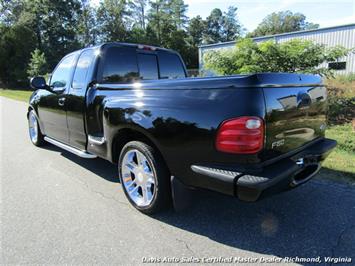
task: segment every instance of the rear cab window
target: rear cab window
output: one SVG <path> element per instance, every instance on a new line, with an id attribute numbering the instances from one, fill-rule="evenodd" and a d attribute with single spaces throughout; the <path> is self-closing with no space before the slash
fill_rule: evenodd
<path id="1" fill-rule="evenodd" d="M 158 51 L 158 57 L 160 72 L 160 78 L 163 79 L 170 79 L 185 78 L 186 76 L 185 70 L 181 60 L 179 56 L 177 54 L 164 51 Z"/>
<path id="2" fill-rule="evenodd" d="M 128 47 L 109 47 L 106 52 L 104 58 L 101 77 L 102 82 L 107 83 L 127 83 L 132 82 L 139 79 L 139 75 L 136 56 L 136 52 L 134 48 Z"/>
<path id="3" fill-rule="evenodd" d="M 148 54 L 138 53 L 137 56 L 139 69 L 140 77 L 142 80 L 146 80 L 159 79 L 159 73 L 158 69 L 157 56 L 154 54 Z"/>
<path id="4" fill-rule="evenodd" d="M 136 47 L 112 46 L 104 50 L 104 60 L 100 64 L 98 75 L 98 80 L 103 83 L 131 83 L 140 80 L 174 79 L 181 78 L 185 78 L 186 74 L 184 66 L 179 56 L 172 52 L 158 49 L 149 51 L 138 49 Z"/>

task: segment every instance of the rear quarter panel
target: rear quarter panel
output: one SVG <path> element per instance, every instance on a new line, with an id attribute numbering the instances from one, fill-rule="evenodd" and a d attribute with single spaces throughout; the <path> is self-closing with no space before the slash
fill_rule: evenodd
<path id="1" fill-rule="evenodd" d="M 207 187 L 202 176 L 196 174 L 189 169 L 192 164 L 239 164 L 254 163 L 259 161 L 259 155 L 235 155 L 218 152 L 215 148 L 215 137 L 217 129 L 221 122 L 227 119 L 244 115 L 265 117 L 265 106 L 263 94 L 261 88 L 235 87 L 230 79 L 210 81 L 200 81 L 185 80 L 166 81 L 119 85 L 99 85 L 88 92 L 88 126 L 89 134 L 103 134 L 106 139 L 106 146 L 97 150 L 93 147 L 88 147 L 89 151 L 111 160 L 113 139 L 120 130 L 127 128 L 133 129 L 143 133 L 157 146 L 172 174 L 176 176 L 187 185 Z"/>

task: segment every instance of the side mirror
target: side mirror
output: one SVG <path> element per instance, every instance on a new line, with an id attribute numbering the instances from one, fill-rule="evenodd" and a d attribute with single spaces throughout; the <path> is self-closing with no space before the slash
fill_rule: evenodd
<path id="1" fill-rule="evenodd" d="M 39 89 L 46 89 L 47 87 L 46 81 L 45 81 L 44 77 L 38 76 L 39 77 L 35 77 L 31 78 L 30 83 L 31 88 L 36 89 L 36 90 Z"/>

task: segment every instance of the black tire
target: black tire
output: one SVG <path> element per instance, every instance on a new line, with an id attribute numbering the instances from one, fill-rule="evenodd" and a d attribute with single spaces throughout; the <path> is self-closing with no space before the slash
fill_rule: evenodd
<path id="1" fill-rule="evenodd" d="M 159 212 L 171 206 L 172 198 L 171 193 L 170 178 L 170 174 L 165 164 L 160 155 L 154 148 L 147 144 L 139 141 L 131 141 L 126 144 L 122 149 L 119 158 L 118 168 L 120 181 L 125 194 L 128 200 L 135 208 L 143 213 L 147 214 L 151 214 Z M 123 181 L 122 166 L 122 162 L 126 153 L 133 150 L 137 150 L 143 154 L 147 160 L 150 166 L 151 170 L 155 177 L 154 191 L 151 202 L 146 206 L 140 206 L 135 203 L 130 197 Z"/>
<path id="2" fill-rule="evenodd" d="M 39 147 L 44 145 L 45 143 L 44 137 L 40 130 L 39 123 L 38 119 L 34 110 L 31 110 L 28 117 L 29 131 L 29 136 L 31 141 L 35 146 Z M 31 135 L 31 117 L 35 118 L 36 122 L 34 126 L 33 124 L 32 126 L 36 128 L 35 129 L 37 132 L 37 137 L 35 138 L 34 139 Z"/>

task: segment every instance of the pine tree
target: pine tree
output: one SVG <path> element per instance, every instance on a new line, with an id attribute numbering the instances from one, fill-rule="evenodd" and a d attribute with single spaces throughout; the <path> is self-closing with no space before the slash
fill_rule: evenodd
<path id="1" fill-rule="evenodd" d="M 231 6 L 228 9 L 228 11 L 224 13 L 222 37 L 224 42 L 229 41 L 237 40 L 235 39 L 240 36 L 241 32 L 241 26 L 237 18 L 237 7 Z"/>
<path id="2" fill-rule="evenodd" d="M 138 27 L 144 30 L 146 29 L 147 10 L 146 9 L 148 4 L 148 0 L 131 0 L 129 3 L 129 5 L 132 15 L 134 19 L 133 27 Z"/>
<path id="3" fill-rule="evenodd" d="M 163 44 L 162 43 L 162 32 L 163 26 L 169 26 L 169 15 L 167 11 L 168 4 L 166 0 L 156 0 L 154 1 L 150 1 L 151 8 L 149 11 L 149 16 L 148 14 L 149 20 L 149 25 L 151 29 L 155 32 L 158 42 L 159 45 Z"/>
<path id="4" fill-rule="evenodd" d="M 78 31 L 79 39 L 81 46 L 95 45 L 97 41 L 97 36 L 96 17 L 95 10 L 94 8 L 90 6 L 90 4 L 89 0 L 82 0 L 81 11 L 78 28 L 77 31 Z"/>
<path id="5" fill-rule="evenodd" d="M 129 39 L 128 29 L 130 26 L 128 22 L 128 18 L 130 14 L 126 0 L 103 0 L 100 4 L 97 13 L 98 30 L 99 34 L 100 41 L 125 41 Z"/>
<path id="6" fill-rule="evenodd" d="M 202 43 L 203 35 L 206 30 L 206 23 L 202 18 L 202 17 L 198 15 L 190 20 L 189 23 L 187 30 L 187 32 L 189 36 L 189 41 L 192 46 L 196 47 Z"/>
<path id="7" fill-rule="evenodd" d="M 185 4 L 183 0 L 170 0 L 168 4 L 170 19 L 171 17 L 172 22 L 177 29 L 183 29 L 185 28 L 188 21 L 188 18 L 186 14 L 187 13 L 188 5 Z"/>
<path id="8" fill-rule="evenodd" d="M 206 29 L 203 39 L 204 43 L 212 43 L 229 41 L 236 40 L 240 36 L 241 30 L 241 26 L 237 18 L 236 12 L 237 8 L 233 6 L 229 7 L 227 12 L 223 13 L 220 9 L 217 8 L 212 10 L 211 14 L 207 17 L 206 22 Z"/>

